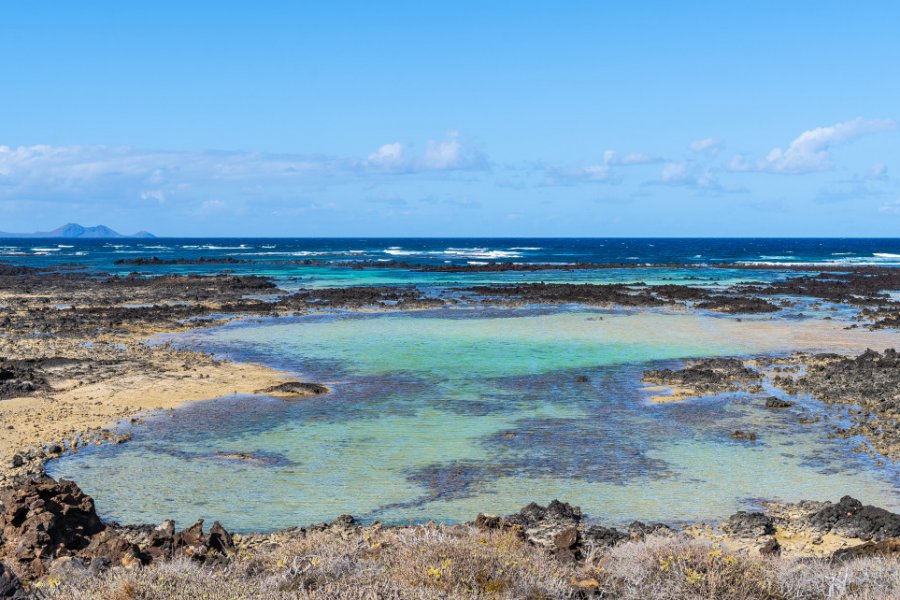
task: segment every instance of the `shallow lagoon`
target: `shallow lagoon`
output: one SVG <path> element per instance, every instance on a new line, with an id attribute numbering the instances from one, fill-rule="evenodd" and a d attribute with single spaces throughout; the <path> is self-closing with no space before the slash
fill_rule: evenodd
<path id="1" fill-rule="evenodd" d="M 136 428 L 131 444 L 86 450 L 50 464 L 51 474 L 75 479 L 93 497 L 103 515 L 124 522 L 156 522 L 171 516 L 184 524 L 197 518 L 217 519 L 237 530 L 268 530 L 331 519 L 342 513 L 389 522 L 470 520 L 479 512 L 511 513 L 529 502 L 558 498 L 580 505 L 589 515 L 616 524 L 634 519 L 671 521 L 719 518 L 758 499 L 836 499 L 847 493 L 887 508 L 900 509 L 900 469 L 875 467 L 868 456 L 851 453 L 848 440 L 829 440 L 822 424 L 800 425 L 798 413 L 837 414 L 808 399 L 789 411 L 765 411 L 760 399 L 740 394 L 675 403 L 651 404 L 640 383 L 641 371 L 696 356 L 773 354 L 798 349 L 849 349 L 896 344 L 896 334 L 844 331 L 838 322 L 729 318 L 689 314 L 607 312 L 581 309 L 459 309 L 402 313 L 335 314 L 251 322 L 174 337 L 178 343 L 277 366 L 333 387 L 331 395 L 291 402 L 262 397 L 238 397 L 195 403 Z M 755 443 L 732 440 L 728 434 L 736 429 L 754 430 L 761 438 Z M 223 458 L 221 452 L 259 455 L 252 461 Z"/>

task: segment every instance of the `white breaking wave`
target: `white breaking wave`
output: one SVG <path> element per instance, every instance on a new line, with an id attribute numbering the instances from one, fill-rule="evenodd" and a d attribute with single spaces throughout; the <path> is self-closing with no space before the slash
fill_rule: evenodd
<path id="1" fill-rule="evenodd" d="M 900 254 L 886 253 L 873 253 L 874 258 L 875 257 L 882 258 L 891 258 L 900 259 Z"/>
<path id="2" fill-rule="evenodd" d="M 240 256 L 244 257 L 257 256 L 288 256 L 299 257 L 322 256 L 350 256 L 357 255 L 358 251 L 266 251 L 264 252 L 231 252 L 226 254 L 229 256 Z"/>
<path id="3" fill-rule="evenodd" d="M 382 251 L 386 254 L 393 256 L 450 256 L 460 258 L 483 259 L 516 258 L 522 257 L 521 253 L 508 250 L 492 250 L 488 248 L 457 248 L 451 247 L 441 251 L 427 251 L 405 250 L 400 247 L 390 247 Z"/>
<path id="4" fill-rule="evenodd" d="M 461 258 L 481 258 L 485 259 L 496 258 L 518 258 L 523 255 L 518 252 L 498 250 L 491 250 L 487 248 L 449 248 L 443 252 L 446 255 L 457 256 Z"/>
<path id="5" fill-rule="evenodd" d="M 876 259 L 862 257 L 816 261 L 738 261 L 735 264 L 750 266 L 788 266 L 805 267 L 866 266 L 900 266 L 900 255 L 895 259 Z"/>

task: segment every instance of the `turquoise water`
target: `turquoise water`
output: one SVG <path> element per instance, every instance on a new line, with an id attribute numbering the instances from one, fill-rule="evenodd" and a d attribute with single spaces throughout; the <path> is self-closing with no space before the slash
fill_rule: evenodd
<path id="1" fill-rule="evenodd" d="M 546 502 L 556 497 L 579 505 L 589 514 L 611 524 L 639 519 L 672 521 L 720 518 L 759 499 L 836 499 L 846 493 L 885 507 L 900 509 L 898 468 L 876 468 L 868 457 L 852 453 L 846 440 L 828 440 L 824 426 L 797 424 L 798 414 L 823 414 L 824 409 L 808 399 L 789 411 L 765 411 L 760 398 L 742 394 L 655 405 L 640 382 L 642 370 L 697 356 L 770 354 L 799 348 L 826 349 L 838 343 L 877 345 L 887 340 L 822 322 L 719 318 L 694 314 L 634 313 L 587 310 L 452 310 L 389 314 L 333 314 L 252 322 L 167 338 L 187 346 L 288 369 L 308 380 L 330 384 L 331 394 L 298 402 L 251 395 L 195 403 L 137 426 L 130 444 L 86 450 L 50 464 L 51 474 L 75 479 L 96 501 L 102 515 L 124 522 L 156 522 L 172 516 L 184 524 L 197 518 L 218 519 L 236 531 L 269 530 L 331 519 L 342 513 L 385 522 L 471 520 L 480 512 L 509 513 L 532 501 Z M 735 428 L 758 432 L 757 443 L 731 440 Z M 250 453 L 255 460 L 223 458 L 222 453 Z"/>

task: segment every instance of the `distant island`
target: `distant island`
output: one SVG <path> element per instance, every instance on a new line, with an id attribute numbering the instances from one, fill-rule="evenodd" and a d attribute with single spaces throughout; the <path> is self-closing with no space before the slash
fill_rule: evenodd
<path id="1" fill-rule="evenodd" d="M 0 232 L 0 238 L 32 238 L 103 239 L 126 238 L 156 238 L 153 234 L 146 231 L 140 231 L 132 235 L 123 235 L 104 225 L 100 225 L 89 227 L 85 227 L 75 223 L 69 223 L 48 232 L 20 233 L 16 233 Z"/>

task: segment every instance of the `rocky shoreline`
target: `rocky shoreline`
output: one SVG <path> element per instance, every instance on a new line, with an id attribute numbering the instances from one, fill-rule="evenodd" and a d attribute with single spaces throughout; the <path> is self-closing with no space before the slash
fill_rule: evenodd
<path id="1" fill-rule="evenodd" d="M 682 527 L 634 522 L 624 531 L 588 520 L 577 507 L 555 500 L 544 506 L 533 503 L 511 516 L 478 515 L 473 522 L 457 525 L 362 525 L 347 514 L 332 522 L 264 534 L 235 535 L 216 522 L 207 531 L 202 520 L 180 531 L 171 520 L 155 525 L 125 526 L 100 520 L 92 500 L 73 482 L 43 477 L 0 492 L 0 598 L 17 598 L 48 585 L 57 587 L 68 579 L 107 578 L 155 564 L 189 561 L 212 570 L 227 571 L 236 562 L 264 556 L 317 536 L 351 549 L 361 539 L 373 552 L 385 545 L 384 539 L 419 534 L 423 529 L 459 537 L 485 534 L 504 536 L 512 542 L 533 548 L 561 567 L 582 573 L 583 579 L 572 578 L 570 591 L 588 597 L 602 586 L 600 581 L 590 577 L 601 557 L 620 546 L 661 539 L 671 543 L 702 542 L 720 554 L 771 557 L 812 557 L 839 562 L 867 557 L 900 558 L 900 515 L 845 497 L 836 503 L 806 501 L 794 504 L 771 505 L 764 511 L 739 511 L 717 526 L 699 524 Z"/>
<path id="2" fill-rule="evenodd" d="M 844 438 L 863 437 L 866 443 L 856 447 L 880 460 L 900 461 L 900 356 L 894 348 L 888 348 L 883 353 L 870 349 L 855 357 L 833 354 L 796 353 L 787 357 L 761 357 L 751 360 L 729 359 L 704 359 L 691 362 L 684 368 L 645 371 L 643 379 L 645 383 L 669 387 L 669 396 L 658 396 L 659 401 L 680 399 L 740 391 L 760 395 L 763 391 L 763 383 L 767 382 L 784 393 L 786 397 L 767 396 L 764 407 L 774 410 L 788 408 L 796 403 L 788 398 L 806 395 L 826 403 L 847 406 L 851 425 L 847 427 L 831 423 L 832 434 Z"/>
<path id="3" fill-rule="evenodd" d="M 0 305 L 4 308 L 0 341 L 0 407 L 5 429 L 0 446 L 0 494 L 5 508 L 16 506 L 0 530 L 0 597 L 12 597 L 22 589 L 15 581 L 38 582 L 59 572 L 128 568 L 188 556 L 212 567 L 220 560 L 308 535 L 377 536 L 379 526 L 359 526 L 346 517 L 332 524 L 265 535 L 232 536 L 219 525 L 204 534 L 201 523 L 176 533 L 173 525 L 127 527 L 98 521 L 91 502 L 75 485 L 42 478 L 44 461 L 88 445 L 126 442 L 128 437 L 108 431 L 108 426 L 146 410 L 235 393 L 261 393 L 296 399 L 328 392 L 327 385 L 285 380 L 286 375 L 259 366 L 230 363 L 205 354 L 143 343 L 148 335 L 214 325 L 249 315 L 272 317 L 306 314 L 318 310 L 403 310 L 466 306 L 515 306 L 566 304 L 708 310 L 728 314 L 764 314 L 780 311 L 793 295 L 857 307 L 861 325 L 872 328 L 894 327 L 900 311 L 883 290 L 900 287 L 893 272 L 869 269 L 823 275 L 804 275 L 775 285 L 748 284 L 715 290 L 684 286 L 545 284 L 494 285 L 426 291 L 413 286 L 305 289 L 288 294 L 264 277 L 227 275 L 113 276 L 0 265 Z M 845 499 L 836 504 L 807 503 L 771 507 L 766 516 L 736 516 L 718 528 L 697 525 L 679 530 L 661 525 L 634 524 L 625 532 L 587 522 L 577 510 L 562 503 L 529 507 L 510 517 L 480 516 L 466 528 L 512 536 L 565 562 L 582 565 L 599 550 L 651 536 L 686 536 L 752 552 L 843 557 L 897 552 L 897 516 Z M 790 396 L 807 394 L 826 402 L 851 406 L 852 425 L 833 434 L 867 439 L 865 450 L 886 460 L 900 458 L 900 361 L 893 350 L 857 356 L 806 354 L 749 361 L 733 359 L 703 359 L 682 369 L 647 372 L 646 382 L 673 388 L 681 398 L 740 390 L 761 394 L 764 379 L 785 393 L 764 402 L 773 411 L 791 406 Z"/>
<path id="4" fill-rule="evenodd" d="M 855 306 L 860 320 L 849 327 L 886 328 L 900 317 L 900 303 L 891 300 L 884 290 L 900 286 L 900 274 L 894 269 L 862 268 L 801 275 L 775 284 L 743 284 L 723 289 L 681 285 L 609 284 L 604 285 L 527 283 L 423 289 L 413 286 L 369 286 L 309 289 L 286 293 L 268 278 L 225 273 L 206 275 L 115 276 L 80 271 L 48 270 L 0 264 L 0 303 L 4 335 L 0 339 L 0 412 L 7 422 L 5 441 L 0 443 L 0 485 L 40 471 L 44 460 L 81 446 L 113 440 L 102 428 L 142 410 L 174 406 L 187 400 L 239 392 L 280 394 L 284 375 L 259 367 L 220 361 L 203 354 L 143 343 L 148 335 L 214 325 L 249 315 L 276 317 L 325 310 L 414 310 L 461 306 L 476 307 L 576 304 L 588 306 L 710 311 L 733 315 L 774 313 L 792 304 L 791 295 Z M 866 405 L 845 435 L 864 434 L 872 440 L 870 450 L 897 457 L 897 401 L 872 404 L 862 398 L 865 389 L 835 395 L 826 391 L 831 379 L 813 368 L 808 377 L 797 382 L 779 381 L 789 393 L 811 393 L 827 401 Z M 103 386 L 134 378 L 134 396 L 140 396 L 141 385 L 154 388 L 153 381 L 169 379 L 179 398 L 151 403 L 120 400 L 113 410 L 108 408 L 112 395 Z M 694 389 L 657 373 L 656 384 L 673 386 L 681 397 L 709 394 L 711 388 L 735 389 L 734 383 L 707 382 L 707 389 Z M 16 424 L 16 415 L 50 413 L 53 421 L 70 425 L 33 431 L 33 423 Z M 897 385 L 896 367 L 883 365 L 885 390 Z M 301 384 L 286 396 L 323 392 L 315 383 L 301 391 Z M 135 264 L 163 262 L 151 257 L 131 259 Z M 798 357 L 799 366 L 827 359 Z M 830 361 L 846 371 L 848 364 Z M 809 377 L 819 377 L 817 385 Z"/>

